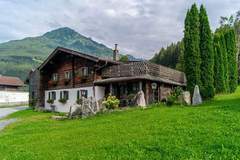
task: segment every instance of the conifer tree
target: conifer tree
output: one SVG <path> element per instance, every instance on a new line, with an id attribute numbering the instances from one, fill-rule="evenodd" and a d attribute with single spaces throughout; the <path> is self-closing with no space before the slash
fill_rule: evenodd
<path id="1" fill-rule="evenodd" d="M 178 58 L 178 63 L 176 65 L 176 69 L 183 72 L 185 71 L 184 67 L 185 69 L 184 64 L 184 45 L 183 41 L 181 41 L 179 47 L 179 53 L 180 51 Z"/>
<path id="2" fill-rule="evenodd" d="M 221 34 L 219 33 L 215 33 L 214 36 L 214 60 L 214 82 L 215 92 L 218 93 L 224 93 L 226 90 L 225 77 L 224 73 L 223 56 L 222 57 L 223 51 L 221 47 Z"/>
<path id="3" fill-rule="evenodd" d="M 201 82 L 202 84 L 201 89 L 200 87 L 202 97 L 206 99 L 206 98 L 210 98 L 214 97 L 214 82 L 213 71 L 214 61 L 213 44 L 212 35 L 210 27 L 206 10 L 203 5 L 201 5 L 200 10 L 199 18 L 200 26 L 200 46 L 201 66 L 200 65 L 201 72 Z"/>
<path id="4" fill-rule="evenodd" d="M 238 79 L 237 62 L 237 50 L 236 37 L 235 32 L 233 28 L 229 28 L 225 29 L 227 30 L 225 34 L 225 40 L 227 53 L 228 65 L 229 84 L 229 90 L 231 93 L 235 91 L 237 87 L 238 83 Z"/>
<path id="5" fill-rule="evenodd" d="M 199 31 L 199 14 L 198 9 L 196 4 L 193 4 L 191 8 L 187 13 L 185 21 L 184 41 L 184 47 L 185 51 L 184 53 L 185 71 L 187 79 L 187 87 L 190 92 L 193 93 L 194 88 L 195 84 L 201 86 L 200 73 L 200 66 L 201 62 L 200 55 L 199 40 L 200 42 Z"/>
<path id="6" fill-rule="evenodd" d="M 224 92 L 227 92 L 225 93 L 229 92 L 229 72 L 227 52 L 226 46 L 225 35 L 225 31 L 222 31 L 218 34 L 220 34 L 220 44 L 222 56 L 222 60 L 224 73 L 224 78 L 225 88 Z"/>

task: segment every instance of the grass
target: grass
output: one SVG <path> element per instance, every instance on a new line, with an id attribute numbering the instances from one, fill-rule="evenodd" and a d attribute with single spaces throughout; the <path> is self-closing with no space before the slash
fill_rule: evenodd
<path id="1" fill-rule="evenodd" d="M 132 109 L 120 112 L 116 112 L 109 114 L 104 114 L 81 120 L 74 120 L 56 121 L 50 119 L 51 113 L 41 113 L 30 110 L 17 112 L 9 116 L 9 118 L 18 118 L 19 121 L 8 126 L 4 131 L 0 132 L 0 159 L 13 160 L 24 160 L 35 159 L 42 160 L 55 159 L 59 160 L 66 159 L 100 159 L 143 159 L 141 160 L 161 159 L 240 159 L 240 87 L 236 93 L 227 95 L 218 95 L 215 99 L 197 107 L 183 107 L 177 106 L 171 107 L 167 107 L 159 105 L 145 110 L 139 109 Z"/>

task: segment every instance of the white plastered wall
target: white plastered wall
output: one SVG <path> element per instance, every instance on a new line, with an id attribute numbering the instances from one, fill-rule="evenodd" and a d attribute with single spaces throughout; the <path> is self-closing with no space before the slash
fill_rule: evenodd
<path id="1" fill-rule="evenodd" d="M 45 108 L 49 110 L 51 109 L 51 104 L 47 103 L 48 97 L 48 93 L 54 91 L 56 92 L 56 99 L 52 105 L 55 105 L 55 110 L 59 112 L 69 112 L 71 106 L 75 104 L 76 104 L 77 96 L 77 91 L 80 90 L 87 90 L 88 92 L 88 97 L 94 97 L 94 87 L 92 86 L 90 87 L 85 87 L 77 88 L 65 89 L 53 90 L 49 90 L 45 91 Z M 95 97 L 97 101 L 103 98 L 105 94 L 105 88 L 103 87 L 95 86 Z M 63 91 L 68 91 L 69 93 L 69 97 L 68 101 L 64 104 L 59 102 L 60 96 L 60 92 Z"/>
<path id="2" fill-rule="evenodd" d="M 24 104 L 28 103 L 29 98 L 29 94 L 28 92 L 24 92 L 10 91 L 0 91 L 0 105 L 9 104 L 9 105 L 14 104 L 21 104 L 26 103 Z"/>

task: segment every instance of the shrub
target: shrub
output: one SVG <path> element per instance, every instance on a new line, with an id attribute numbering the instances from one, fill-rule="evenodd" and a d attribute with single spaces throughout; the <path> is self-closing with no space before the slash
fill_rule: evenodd
<path id="1" fill-rule="evenodd" d="M 104 106 L 108 109 L 114 109 L 118 108 L 120 103 L 119 99 L 116 98 L 116 96 L 112 96 L 110 95 L 106 98 L 108 99 L 106 99 L 102 102 Z"/>
<path id="2" fill-rule="evenodd" d="M 173 95 L 169 95 L 166 100 L 166 105 L 168 106 L 172 106 L 175 102 L 177 99 L 177 97 Z"/>
<path id="3" fill-rule="evenodd" d="M 178 99 L 178 98 L 181 94 L 183 91 L 181 87 L 176 87 L 167 98 L 166 101 L 166 105 L 169 106 L 173 105 Z"/>
<path id="4" fill-rule="evenodd" d="M 64 104 L 68 101 L 67 100 L 66 98 L 62 98 L 58 100 L 60 101 L 59 102 Z"/>
<path id="5" fill-rule="evenodd" d="M 173 88 L 175 89 L 171 92 L 171 96 L 172 95 L 176 97 L 176 99 L 181 95 L 183 91 L 181 87 L 177 86 L 179 87 Z"/>
<path id="6" fill-rule="evenodd" d="M 53 99 L 49 99 L 48 98 L 47 103 L 52 104 L 54 103 L 54 100 Z"/>

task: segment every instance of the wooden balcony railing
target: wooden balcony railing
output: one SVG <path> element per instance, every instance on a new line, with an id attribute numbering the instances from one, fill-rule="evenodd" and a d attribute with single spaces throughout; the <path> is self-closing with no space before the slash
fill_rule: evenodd
<path id="1" fill-rule="evenodd" d="M 186 83 L 186 81 L 185 74 L 182 72 L 160 65 L 153 64 L 148 62 L 128 62 L 130 63 L 121 64 L 108 67 L 102 70 L 102 77 L 105 78 L 109 78 L 126 77 L 130 77 L 139 76 L 148 75 L 165 79 L 170 80 L 181 83 Z"/>

